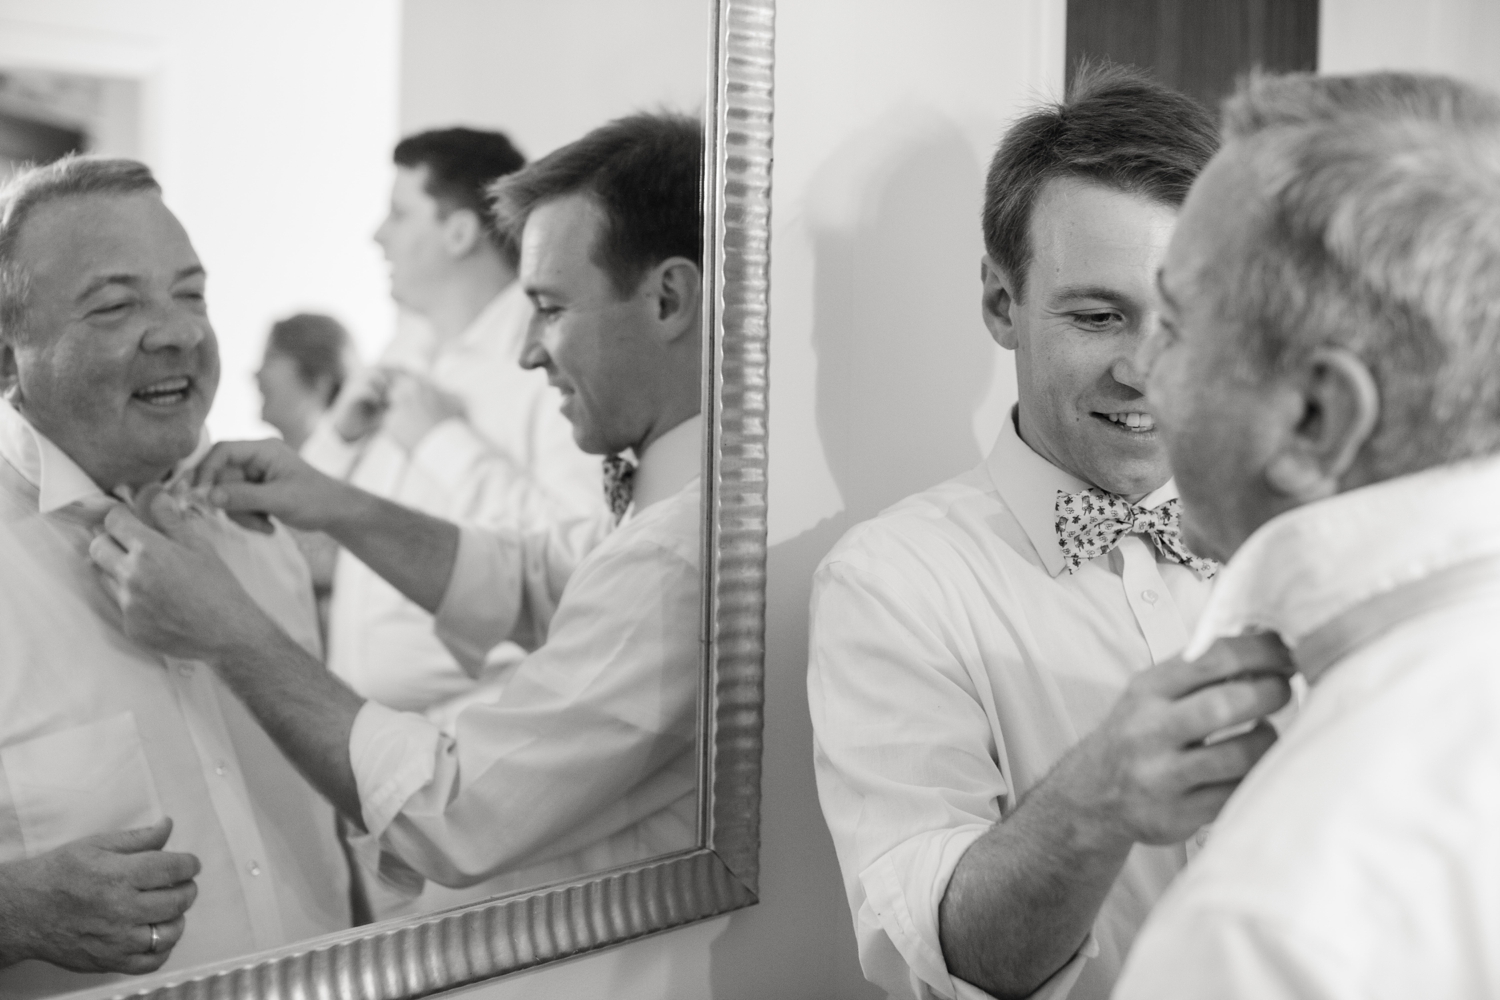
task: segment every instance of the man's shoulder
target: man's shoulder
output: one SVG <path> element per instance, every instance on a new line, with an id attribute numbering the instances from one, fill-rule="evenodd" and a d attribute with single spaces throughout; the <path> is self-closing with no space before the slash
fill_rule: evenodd
<path id="1" fill-rule="evenodd" d="M 993 486 L 983 465 L 901 500 L 873 518 L 853 526 L 827 554 L 819 567 L 820 574 L 840 563 L 855 568 L 879 568 L 883 573 L 928 572 L 951 566 L 955 560 L 962 563 L 977 561 L 989 566 L 1014 562 L 1018 566 L 1032 560 L 1031 548 L 1018 521 Z"/>

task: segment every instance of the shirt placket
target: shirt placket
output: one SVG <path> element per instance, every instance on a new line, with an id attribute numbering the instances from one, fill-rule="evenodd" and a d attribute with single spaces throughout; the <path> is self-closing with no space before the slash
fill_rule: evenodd
<path id="1" fill-rule="evenodd" d="M 249 805 L 250 800 L 221 711 L 215 686 L 207 668 L 196 662 L 166 658 L 166 664 L 181 711 L 196 750 L 211 803 L 227 842 L 246 904 L 257 948 L 270 948 L 285 941 L 274 882 L 256 818 Z"/>
<path id="2" fill-rule="evenodd" d="M 1122 561 L 1121 577 L 1127 600 L 1146 640 L 1154 664 L 1159 664 L 1179 654 L 1186 645 L 1189 637 L 1180 612 L 1170 590 L 1161 576 L 1151 544 L 1139 535 L 1132 534 L 1122 537 L 1117 547 Z"/>

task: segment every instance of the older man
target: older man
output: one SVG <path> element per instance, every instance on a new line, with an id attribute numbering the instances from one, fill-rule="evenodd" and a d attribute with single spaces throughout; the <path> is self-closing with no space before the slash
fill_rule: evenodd
<path id="1" fill-rule="evenodd" d="M 489 879 L 491 890 L 532 886 L 689 847 L 697 829 L 696 705 L 699 688 L 700 540 L 700 124 L 684 117 L 640 115 L 607 124 L 496 185 L 498 214 L 520 243 L 520 279 L 536 310 L 521 359 L 559 387 L 579 447 L 606 458 L 613 514 L 550 530 L 461 529 L 320 475 L 275 442 L 221 447 L 205 462 L 204 478 L 221 480 L 214 499 L 236 510 L 271 511 L 302 527 L 326 530 L 435 618 L 462 662 L 476 668 L 496 642 L 510 638 L 531 649 L 495 701 L 465 708 L 451 737 L 424 717 L 364 701 L 319 666 L 252 604 L 187 526 L 163 504 L 165 538 L 122 510 L 106 522 L 119 547 L 99 554 L 104 573 L 122 593 L 127 630 L 148 645 L 209 660 L 326 795 L 380 843 L 385 872 L 463 886 Z M 633 470 L 619 455 L 626 450 L 640 457 Z"/>
<path id="2" fill-rule="evenodd" d="M 0 214 L 0 377 L 9 387 L 0 412 L 0 772 L 0 979 L 6 997 L 43 996 L 108 981 L 95 973 L 135 973 L 200 964 L 349 926 L 346 868 L 333 835 L 333 815 L 213 673 L 190 658 L 164 657 L 129 639 L 116 604 L 99 586 L 89 561 L 90 545 L 110 509 L 177 483 L 203 451 L 202 426 L 219 378 L 217 347 L 205 308 L 203 267 L 147 168 L 133 161 L 79 158 L 23 173 L 8 186 Z M 310 656 L 318 644 L 308 573 L 287 533 L 249 534 L 215 512 L 191 513 L 197 534 L 253 599 Z"/>
<path id="3" fill-rule="evenodd" d="M 1130 998 L 1491 997 L 1500 995 L 1500 542 L 1494 503 L 1500 484 L 1500 98 L 1445 78 L 1379 74 L 1362 78 L 1256 78 L 1225 106 L 1225 147 L 1193 188 L 1162 269 L 1164 324 L 1143 349 L 1150 395 L 1178 475 L 1194 544 L 1229 561 L 1188 651 L 1253 628 L 1275 630 L 1285 640 L 1312 688 L 1299 718 L 1228 803 L 1205 850 L 1152 916 L 1127 966 L 1117 995 Z"/>
<path id="4" fill-rule="evenodd" d="M 986 462 L 974 470 L 901 503 L 847 535 L 820 566 L 814 586 L 809 685 L 820 796 L 842 865 L 866 975 L 896 996 L 1104 997 L 1144 916 L 1186 860 L 1187 844 L 1273 737 L 1264 725 L 1205 749 L 1200 741 L 1224 724 L 1260 719 L 1288 699 L 1284 679 L 1234 679 L 1249 666 L 1277 663 L 1257 646 L 1218 650 L 1202 664 L 1185 665 L 1178 657 L 1208 590 L 1211 567 L 1183 546 L 1177 528 L 1175 493 L 1133 358 L 1141 338 L 1155 327 L 1154 278 L 1188 187 L 1216 146 L 1211 119 L 1191 100 L 1128 72 L 1081 72 L 1066 102 L 1028 114 L 1009 131 L 992 161 L 985 196 L 982 313 L 995 340 L 1016 353 L 1019 400 Z"/>

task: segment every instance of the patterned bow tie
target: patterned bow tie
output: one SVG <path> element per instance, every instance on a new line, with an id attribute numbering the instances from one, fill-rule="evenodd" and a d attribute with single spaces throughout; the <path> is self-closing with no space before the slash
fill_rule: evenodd
<path id="1" fill-rule="evenodd" d="M 1090 489 L 1076 494 L 1057 490 L 1055 505 L 1055 529 L 1068 574 L 1074 573 L 1087 561 L 1112 550 L 1123 536 L 1134 533 L 1148 535 L 1163 555 L 1190 568 L 1203 579 L 1211 579 L 1218 567 L 1218 563 L 1194 555 L 1182 540 L 1180 527 L 1181 505 L 1175 498 L 1153 509 L 1135 505 L 1122 498 L 1098 489 Z"/>
<path id="2" fill-rule="evenodd" d="M 633 500 L 633 487 L 636 467 L 618 453 L 603 458 L 603 486 L 604 494 L 616 524 L 620 522 Z"/>

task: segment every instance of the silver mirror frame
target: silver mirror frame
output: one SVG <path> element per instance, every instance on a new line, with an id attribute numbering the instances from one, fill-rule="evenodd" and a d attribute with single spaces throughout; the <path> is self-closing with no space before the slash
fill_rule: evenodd
<path id="1" fill-rule="evenodd" d="M 332 1000 L 402 1000 L 436 993 L 622 943 L 757 903 L 764 654 L 770 202 L 772 147 L 774 0 L 712 0 L 706 127 L 704 259 L 711 262 L 713 280 L 704 285 L 705 363 L 704 411 L 706 419 L 703 635 L 707 680 L 700 709 L 703 789 L 699 847 L 571 882 L 443 912 L 388 921 L 206 967 L 146 977 L 78 994 L 73 998 L 148 997 L 154 1000 L 275 1000 L 316 997 Z"/>

